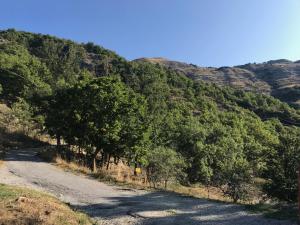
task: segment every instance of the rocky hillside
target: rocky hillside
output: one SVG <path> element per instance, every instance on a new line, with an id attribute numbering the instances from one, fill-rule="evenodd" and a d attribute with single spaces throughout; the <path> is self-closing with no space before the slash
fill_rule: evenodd
<path id="1" fill-rule="evenodd" d="M 162 65 L 182 73 L 195 80 L 202 80 L 215 83 L 222 86 L 224 85 L 228 85 L 249 91 L 253 91 L 261 93 L 269 94 L 298 108 L 300 108 L 300 61 L 293 62 L 285 59 L 278 60 L 274 60 L 259 64 L 255 63 L 232 67 L 222 67 L 218 68 L 210 67 L 200 67 L 196 65 L 179 62 L 161 58 L 141 58 L 134 61 L 145 61 Z"/>

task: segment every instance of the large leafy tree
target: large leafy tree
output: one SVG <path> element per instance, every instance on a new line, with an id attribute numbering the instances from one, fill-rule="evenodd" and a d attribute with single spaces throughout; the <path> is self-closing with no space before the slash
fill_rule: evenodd
<path id="1" fill-rule="evenodd" d="M 296 201 L 297 197 L 298 189 L 297 181 L 298 177 L 297 173 L 298 171 L 300 159 L 300 130 L 284 127 L 280 127 L 280 134 L 279 138 L 280 142 L 272 151 L 268 151 L 266 155 L 266 168 L 263 175 L 267 180 L 267 182 L 265 185 L 265 189 L 269 195 L 281 199 L 288 201 Z"/>

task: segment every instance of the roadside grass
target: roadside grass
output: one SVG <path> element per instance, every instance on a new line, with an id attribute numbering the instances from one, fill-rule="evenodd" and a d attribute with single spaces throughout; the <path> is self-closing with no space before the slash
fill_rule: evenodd
<path id="1" fill-rule="evenodd" d="M 78 175 L 84 175 L 97 179 L 97 180 L 111 184 L 115 184 L 121 186 L 125 186 L 129 188 L 132 187 L 130 188 L 151 189 L 147 187 L 147 186 L 135 183 L 133 183 L 125 181 L 118 180 L 117 178 L 112 176 L 106 169 L 99 169 L 95 172 L 92 172 L 88 167 L 77 164 L 79 163 L 73 162 L 69 162 L 56 155 L 54 148 L 46 148 L 40 150 L 37 155 L 44 160 L 52 163 L 56 166 L 64 170 L 65 171 L 74 173 Z"/>
<path id="2" fill-rule="evenodd" d="M 52 224 L 63 225 L 67 224 L 74 225 L 89 225 L 96 224 L 85 214 L 77 211 L 73 211 L 69 206 L 61 202 L 55 198 L 49 195 L 36 191 L 25 188 L 21 188 L 13 186 L 8 185 L 0 184 L 0 224 L 11 225 L 28 225 L 33 224 L 37 225 L 42 224 L 48 225 Z"/>
<path id="3" fill-rule="evenodd" d="M 98 180 L 109 184 L 121 186 L 126 188 L 130 188 L 141 189 L 145 190 L 145 189 L 149 190 L 152 188 L 147 187 L 147 186 L 118 180 L 110 175 L 104 170 L 100 170 L 100 169 L 96 172 L 92 172 L 89 168 L 79 165 L 76 163 L 72 162 L 68 162 L 64 160 L 59 157 L 58 157 L 53 161 L 51 162 L 55 164 L 55 165 L 68 172 L 70 172 L 74 173 L 78 175 L 85 175 Z"/>
<path id="4" fill-rule="evenodd" d="M 261 213 L 267 217 L 282 220 L 289 220 L 297 222 L 299 220 L 297 204 L 296 203 L 292 204 L 276 203 L 278 204 L 264 204 L 260 204 L 250 205 L 246 205 L 246 209 L 251 212 L 256 213 Z"/>
<path id="5" fill-rule="evenodd" d="M 170 183 L 168 190 L 177 193 L 189 196 L 200 198 L 219 201 L 224 202 L 232 202 L 231 199 L 223 195 L 221 191 L 217 188 L 212 186 L 206 187 L 202 185 L 186 186 L 176 183 Z"/>

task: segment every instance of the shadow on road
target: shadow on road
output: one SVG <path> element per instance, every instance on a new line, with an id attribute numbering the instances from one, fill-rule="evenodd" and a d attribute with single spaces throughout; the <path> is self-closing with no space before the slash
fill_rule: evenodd
<path id="1" fill-rule="evenodd" d="M 20 161 L 37 162 L 44 162 L 43 160 L 38 157 L 37 158 L 37 154 L 40 149 L 38 148 L 29 148 L 27 149 L 11 149 L 6 151 L 5 158 L 4 160 L 7 161 Z"/>
<path id="2" fill-rule="evenodd" d="M 5 129 L 7 128 L 0 127 L 0 145 L 5 148 L 7 149 L 14 148 L 21 148 L 40 147 L 46 145 L 48 144 L 46 143 L 41 141 L 24 134 L 24 133 L 19 131 L 9 132 Z"/>
<path id="3" fill-rule="evenodd" d="M 118 220 L 123 217 L 129 216 L 142 219 L 142 224 L 148 225 L 159 224 L 182 224 L 187 225 L 198 224 L 202 224 L 219 225 L 217 224 L 243 225 L 250 224 L 248 225 L 274 224 L 266 219 L 259 215 L 246 213 L 243 207 L 239 205 L 229 204 L 205 200 L 206 199 L 197 199 L 166 192 L 151 192 L 142 195 L 126 197 L 118 197 L 106 198 L 111 203 L 107 204 L 93 204 L 82 206 L 73 206 L 78 210 L 83 211 L 94 217 L 100 217 L 109 221 Z M 286 221 L 280 222 L 278 220 L 275 224 L 287 224 Z"/>

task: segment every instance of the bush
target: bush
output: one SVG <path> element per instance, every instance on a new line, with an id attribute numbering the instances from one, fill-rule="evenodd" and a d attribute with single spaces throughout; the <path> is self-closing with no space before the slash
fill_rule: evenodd
<path id="1" fill-rule="evenodd" d="M 167 187 L 167 185 L 169 181 L 174 180 L 172 181 L 177 181 L 181 180 L 184 176 L 183 170 L 185 166 L 185 163 L 183 159 L 177 152 L 172 149 L 163 147 L 158 147 L 153 150 L 148 156 L 147 174 L 149 182 L 153 184 L 154 188 L 159 183 L 165 182 L 164 183 L 165 190 Z"/>

